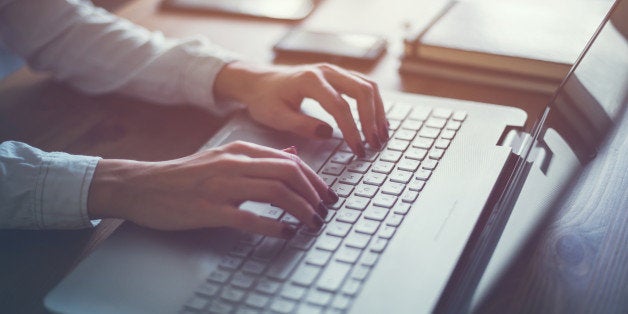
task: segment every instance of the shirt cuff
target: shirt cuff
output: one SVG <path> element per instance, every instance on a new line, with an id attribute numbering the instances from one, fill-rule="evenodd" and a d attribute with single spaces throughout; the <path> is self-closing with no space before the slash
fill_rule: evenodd
<path id="1" fill-rule="evenodd" d="M 91 222 L 88 215 L 87 206 L 88 192 L 99 157 L 83 156 L 54 152 L 43 155 L 41 171 L 38 175 L 35 193 L 35 207 L 36 219 L 40 227 L 44 229 L 75 229 L 92 227 L 97 221 Z"/>
<path id="2" fill-rule="evenodd" d="M 194 38 L 202 43 L 188 51 L 191 57 L 184 70 L 182 83 L 184 92 L 188 102 L 209 110 L 216 115 L 220 116 L 224 116 L 236 110 L 244 108 L 244 105 L 233 102 L 217 102 L 213 90 L 214 83 L 218 74 L 224 66 L 230 63 L 242 59 L 239 55 L 222 48 L 207 43 L 207 40 L 202 37 Z"/>

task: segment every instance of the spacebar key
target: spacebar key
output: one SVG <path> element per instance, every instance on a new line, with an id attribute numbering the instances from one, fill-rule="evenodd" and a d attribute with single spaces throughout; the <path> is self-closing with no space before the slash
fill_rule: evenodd
<path id="1" fill-rule="evenodd" d="M 338 290 L 344 279 L 350 270 L 352 265 L 346 263 L 338 262 L 333 262 L 325 269 L 319 280 L 317 284 L 318 288 L 324 290 L 332 292 Z"/>

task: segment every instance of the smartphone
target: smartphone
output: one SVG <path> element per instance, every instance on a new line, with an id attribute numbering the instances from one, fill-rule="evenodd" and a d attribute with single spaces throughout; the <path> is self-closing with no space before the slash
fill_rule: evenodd
<path id="1" fill-rule="evenodd" d="M 387 43 L 383 37 L 371 34 L 349 33 L 337 33 L 313 31 L 301 29 L 296 29 L 289 32 L 275 45 L 273 49 L 277 57 L 288 56 L 302 57 L 319 59 L 321 61 L 354 61 L 371 63 L 375 61 L 385 52 Z"/>

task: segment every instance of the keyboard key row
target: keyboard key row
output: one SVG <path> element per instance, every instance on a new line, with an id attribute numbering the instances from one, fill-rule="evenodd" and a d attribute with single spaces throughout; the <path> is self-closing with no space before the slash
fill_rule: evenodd
<path id="1" fill-rule="evenodd" d="M 351 301 L 348 297 L 357 294 L 370 269 L 376 262 L 422 189 L 453 139 L 467 113 L 443 109 L 434 109 L 396 105 L 392 108 L 391 131 L 392 139 L 387 144 L 387 149 L 380 153 L 369 149 L 365 158 L 356 158 L 346 144 L 342 144 L 321 171 L 321 178 L 341 196 L 338 202 L 330 207 L 330 214 L 326 218 L 327 226 L 319 230 L 301 229 L 290 241 L 250 235 L 245 236 L 220 263 L 220 268 L 211 273 L 207 282 L 198 289 L 197 294 L 210 299 L 191 299 L 185 306 L 191 309 L 212 309 L 218 312 L 235 310 L 233 305 L 222 301 L 241 302 L 250 308 L 271 310 L 283 313 L 305 310 L 320 311 L 324 305 L 338 310 L 347 309 Z M 292 215 L 276 207 L 268 206 L 258 210 L 258 214 L 290 224 L 299 225 L 299 221 Z M 402 117 L 410 120 L 396 121 Z M 272 297 L 279 292 L 280 298 Z"/>

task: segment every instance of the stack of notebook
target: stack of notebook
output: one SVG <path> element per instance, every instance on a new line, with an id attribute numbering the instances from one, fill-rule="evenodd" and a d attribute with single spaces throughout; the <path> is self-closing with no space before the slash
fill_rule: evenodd
<path id="1" fill-rule="evenodd" d="M 585 1 L 567 6 L 556 3 L 544 3 L 484 1 L 454 1 L 425 29 L 411 32 L 404 41 L 405 47 L 404 54 L 399 72 L 424 75 L 550 94 L 554 91 L 564 77 L 603 18 L 609 6 L 607 2 Z"/>

